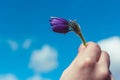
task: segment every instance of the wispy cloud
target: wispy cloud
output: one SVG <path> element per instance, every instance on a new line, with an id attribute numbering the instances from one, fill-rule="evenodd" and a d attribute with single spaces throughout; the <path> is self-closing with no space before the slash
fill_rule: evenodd
<path id="1" fill-rule="evenodd" d="M 40 75 L 35 75 L 31 77 L 26 80 L 52 80 L 50 79 L 41 77 Z"/>
<path id="2" fill-rule="evenodd" d="M 18 43 L 15 41 L 11 40 L 7 40 L 7 42 L 12 50 L 15 51 L 18 49 Z"/>
<path id="3" fill-rule="evenodd" d="M 109 54 L 111 59 L 111 67 L 110 68 L 111 68 L 111 70 L 114 76 L 117 78 L 120 79 L 120 76 L 119 76 L 120 75 L 120 70 L 119 67 L 120 67 L 120 37 L 115 36 L 115 37 L 111 37 L 112 38 L 105 39 L 98 42 L 98 43 L 101 47 L 101 49 L 107 51 Z M 119 77 L 119 78 L 118 78 Z"/>
<path id="4" fill-rule="evenodd" d="M 17 48 L 29 49 L 31 45 L 32 41 L 31 39 L 27 39 L 22 43 L 21 44 L 14 40 L 10 40 L 10 39 L 6 41 L 12 50 L 13 51 L 17 51 L 19 49 Z"/>
<path id="5" fill-rule="evenodd" d="M 12 74 L 4 74 L 0 75 L 0 80 L 18 80 L 16 76 Z"/>
<path id="6" fill-rule="evenodd" d="M 48 45 L 45 45 L 41 48 L 43 49 L 38 50 L 34 50 L 32 53 L 30 60 L 29 68 L 30 67 L 31 68 L 36 72 L 45 73 L 55 69 L 55 67 L 56 69 L 58 65 L 57 56 L 57 51 L 55 49 Z"/>
<path id="7" fill-rule="evenodd" d="M 23 42 L 22 46 L 24 49 L 28 49 L 30 46 L 32 42 L 32 40 L 31 39 L 27 39 Z"/>

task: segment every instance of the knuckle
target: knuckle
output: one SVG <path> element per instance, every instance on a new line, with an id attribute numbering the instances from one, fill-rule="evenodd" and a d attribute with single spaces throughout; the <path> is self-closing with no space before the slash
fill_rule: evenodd
<path id="1" fill-rule="evenodd" d="M 107 56 L 108 54 L 108 52 L 103 50 L 102 53 L 106 54 Z"/>
<path id="2" fill-rule="evenodd" d="M 101 52 L 104 53 L 106 56 L 107 57 L 109 58 L 110 57 L 108 53 L 109 52 L 103 51 Z"/>
<path id="3" fill-rule="evenodd" d="M 91 45 L 97 46 L 97 44 L 93 42 L 89 42 L 90 46 Z"/>
<path id="4" fill-rule="evenodd" d="M 92 59 L 88 57 L 88 59 L 87 57 L 84 61 L 84 65 L 85 64 L 89 66 L 95 64 L 95 63 Z"/>
<path id="5" fill-rule="evenodd" d="M 105 57 L 107 62 L 108 62 L 109 65 L 110 63 L 110 56 L 106 51 L 102 51 L 102 55 L 103 53 Z"/>
<path id="6" fill-rule="evenodd" d="M 105 78 L 109 76 L 109 71 L 107 70 L 101 70 L 100 73 L 100 77 L 101 75 L 104 79 Z"/>
<path id="7" fill-rule="evenodd" d="M 93 47 L 94 48 L 98 51 L 102 50 L 101 49 L 99 45 L 98 44 L 94 44 Z"/>
<path id="8" fill-rule="evenodd" d="M 91 67 L 95 64 L 94 60 L 93 62 L 91 58 L 86 58 L 77 66 L 80 68 L 86 68 Z"/>
<path id="9" fill-rule="evenodd" d="M 100 52 L 101 50 L 100 46 L 97 44 L 93 42 L 90 42 L 91 47 L 95 49 L 96 51 Z"/>

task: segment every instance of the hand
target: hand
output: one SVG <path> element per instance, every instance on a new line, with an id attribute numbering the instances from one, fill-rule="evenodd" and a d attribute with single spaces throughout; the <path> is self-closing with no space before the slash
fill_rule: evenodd
<path id="1" fill-rule="evenodd" d="M 110 63 L 110 58 L 107 52 L 103 51 L 101 51 L 100 47 L 96 43 L 90 42 L 88 42 L 86 47 L 83 45 L 81 45 L 78 51 L 78 55 L 76 57 L 70 65 L 63 73 L 60 79 L 61 80 L 113 80 L 113 78 L 111 74 L 109 69 Z"/>

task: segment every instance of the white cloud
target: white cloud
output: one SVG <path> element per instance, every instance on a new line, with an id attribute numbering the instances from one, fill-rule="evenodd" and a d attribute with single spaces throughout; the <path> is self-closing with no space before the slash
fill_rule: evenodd
<path id="1" fill-rule="evenodd" d="M 5 75 L 0 75 L 0 80 L 18 80 L 16 76 L 12 74 L 3 74 Z"/>
<path id="2" fill-rule="evenodd" d="M 13 40 L 8 40 L 6 41 L 10 47 L 13 51 L 17 51 L 19 46 L 17 42 Z M 22 48 L 27 49 L 29 48 L 32 42 L 32 40 L 30 39 L 26 39 L 22 44 Z"/>
<path id="3" fill-rule="evenodd" d="M 113 37 L 99 41 L 98 43 L 101 47 L 101 49 L 107 51 L 109 53 L 111 60 L 111 64 L 110 68 L 113 74 L 116 78 L 120 79 L 120 37 L 114 36 L 116 37 Z"/>
<path id="4" fill-rule="evenodd" d="M 51 47 L 47 45 L 46 45 L 41 48 L 43 49 L 33 51 L 31 57 L 29 67 L 31 68 L 36 72 L 45 73 L 55 69 L 56 67 L 57 69 L 58 63 L 57 58 L 57 54 L 56 50 Z"/>
<path id="5" fill-rule="evenodd" d="M 44 78 L 40 77 L 42 76 L 36 75 L 27 79 L 28 80 L 50 80 L 52 79 Z"/>
<path id="6" fill-rule="evenodd" d="M 28 49 L 30 46 L 32 42 L 32 40 L 30 39 L 26 39 L 22 45 L 22 46 L 24 49 Z"/>
<path id="7" fill-rule="evenodd" d="M 17 42 L 12 40 L 8 40 L 7 42 L 10 46 L 13 51 L 16 51 L 18 48 L 18 43 Z"/>

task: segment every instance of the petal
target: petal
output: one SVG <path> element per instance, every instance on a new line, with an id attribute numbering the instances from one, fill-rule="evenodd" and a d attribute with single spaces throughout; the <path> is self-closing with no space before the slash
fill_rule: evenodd
<path id="1" fill-rule="evenodd" d="M 57 23 L 53 22 L 50 22 L 50 25 L 54 27 L 58 27 L 56 26 L 60 27 L 64 27 L 63 26 L 67 28 L 69 28 L 68 24 L 59 23 L 55 22 Z"/>
<path id="2" fill-rule="evenodd" d="M 49 21 L 51 26 L 52 26 L 52 30 L 55 32 L 62 33 L 66 33 L 70 30 L 68 30 L 69 28 L 68 24 L 69 26 L 69 22 L 66 20 L 62 18 L 52 17 L 52 19 L 51 17 Z"/>
<path id="3" fill-rule="evenodd" d="M 54 32 L 65 33 L 69 31 L 68 28 L 69 27 L 63 26 L 55 26 L 53 27 L 52 28 L 52 29 Z"/>
<path id="4" fill-rule="evenodd" d="M 58 28 L 60 29 L 56 28 L 51 29 L 55 32 L 62 33 L 67 33 L 68 31 L 68 29 L 66 29 Z"/>
<path id="5" fill-rule="evenodd" d="M 52 18 L 48 21 L 52 22 L 52 24 L 68 24 L 68 21 L 62 18 Z"/>

